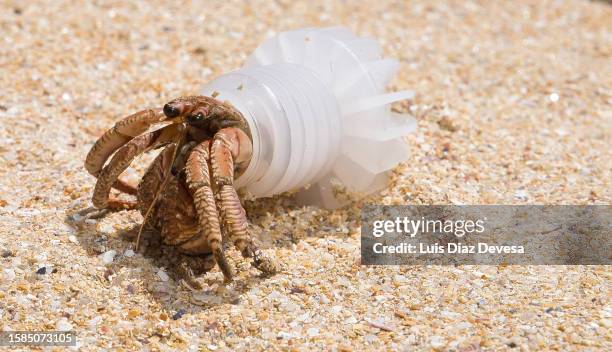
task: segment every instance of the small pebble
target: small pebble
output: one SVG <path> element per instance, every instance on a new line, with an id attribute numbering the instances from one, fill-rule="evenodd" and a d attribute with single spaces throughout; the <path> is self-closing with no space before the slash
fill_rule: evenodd
<path id="1" fill-rule="evenodd" d="M 10 269 L 4 269 L 4 276 L 7 281 L 12 281 L 15 279 L 16 275 L 14 270 L 9 268 Z"/>
<path id="2" fill-rule="evenodd" d="M 173 320 L 177 320 L 181 318 L 186 312 L 184 309 L 179 309 L 172 317 Z"/>
<path id="3" fill-rule="evenodd" d="M 13 253 L 9 250 L 3 250 L 1 254 L 2 258 L 6 258 L 14 256 L 13 255 Z"/>
<path id="4" fill-rule="evenodd" d="M 47 273 L 47 269 L 44 265 L 43 267 L 40 267 L 36 272 L 36 274 L 41 275 L 45 275 Z"/>
<path id="5" fill-rule="evenodd" d="M 555 93 L 553 93 L 549 95 L 549 97 L 550 101 L 554 103 L 558 101 L 559 99 L 559 94 Z"/>
<path id="6" fill-rule="evenodd" d="M 443 337 L 436 335 L 432 336 L 431 336 L 429 341 L 430 345 L 434 348 L 438 348 L 443 347 L 445 343 Z"/>
<path id="7" fill-rule="evenodd" d="M 292 334 L 287 332 L 281 331 L 277 334 L 277 339 L 283 339 L 288 340 L 292 338 L 293 336 Z"/>
<path id="8" fill-rule="evenodd" d="M 68 239 L 71 243 L 78 244 L 78 241 L 76 237 L 77 236 L 71 235 L 68 238 Z"/>
<path id="9" fill-rule="evenodd" d="M 460 317 L 462 315 L 460 314 L 452 311 L 444 310 L 442 312 L 441 310 L 440 316 L 450 319 L 456 319 Z"/>
<path id="10" fill-rule="evenodd" d="M 133 250 L 129 249 L 124 252 L 124 256 L 130 258 L 128 257 L 133 257 L 135 253 L 134 252 Z"/>
<path id="11" fill-rule="evenodd" d="M 127 317 L 128 319 L 132 319 L 137 317 L 142 313 L 137 309 L 132 309 L 128 311 Z"/>
<path id="12" fill-rule="evenodd" d="M 114 272 L 112 269 L 108 268 L 109 269 L 106 269 L 103 275 L 106 280 L 110 282 L 111 280 L 112 282 L 112 277 L 113 277 L 115 273 Z"/>
<path id="13" fill-rule="evenodd" d="M 73 327 L 72 324 L 70 324 L 66 318 L 61 318 L 56 324 L 56 329 L 60 331 L 68 331 L 72 330 Z"/>
<path id="14" fill-rule="evenodd" d="M 87 322 L 87 325 L 91 326 L 95 326 L 100 324 L 102 321 L 103 320 L 101 316 L 97 316 L 91 319 Z"/>
<path id="15" fill-rule="evenodd" d="M 112 263 L 117 253 L 115 250 L 111 250 L 104 252 L 101 256 L 101 258 L 104 264 L 108 264 Z"/>
<path id="16" fill-rule="evenodd" d="M 162 280 L 160 281 L 167 282 L 169 280 L 169 276 L 168 275 L 163 269 L 159 269 L 157 273 L 158 277 Z"/>
<path id="17" fill-rule="evenodd" d="M 378 339 L 377 335 L 369 334 L 364 336 L 364 341 L 367 343 L 373 343 L 377 341 Z"/>
<path id="18" fill-rule="evenodd" d="M 517 190 L 514 195 L 515 197 L 516 198 L 520 200 L 528 200 L 529 196 L 528 192 L 525 190 Z"/>
<path id="19" fill-rule="evenodd" d="M 345 326 L 346 325 L 351 325 L 357 323 L 358 320 L 354 317 L 352 316 L 348 318 L 344 321 Z"/>
<path id="20" fill-rule="evenodd" d="M 467 322 L 461 322 L 457 324 L 454 326 L 458 329 L 470 329 L 473 325 L 471 323 Z"/>
<path id="21" fill-rule="evenodd" d="M 191 295 L 190 300 L 191 303 L 198 305 L 205 305 L 210 306 L 217 305 L 223 303 L 223 299 L 218 295 L 213 293 L 214 294 L 212 294 L 205 292 L 199 292 Z"/>
<path id="22" fill-rule="evenodd" d="M 386 331 L 391 331 L 395 330 L 390 326 L 386 324 L 380 320 L 371 320 L 367 319 L 365 320 L 370 326 Z"/>
<path id="23" fill-rule="evenodd" d="M 326 295 L 322 294 L 318 296 L 319 301 L 323 304 L 329 304 L 330 302 L 330 301 L 327 297 Z"/>
<path id="24" fill-rule="evenodd" d="M 320 329 L 312 327 L 314 328 L 309 328 L 307 331 L 307 335 L 311 337 L 315 337 L 315 336 L 319 335 L 319 330 Z"/>

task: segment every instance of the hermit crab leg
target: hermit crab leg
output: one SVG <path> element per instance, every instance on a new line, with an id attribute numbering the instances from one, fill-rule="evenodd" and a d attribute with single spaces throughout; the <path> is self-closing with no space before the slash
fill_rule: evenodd
<path id="1" fill-rule="evenodd" d="M 123 209 L 121 208 L 132 209 L 136 208 L 136 202 L 120 200 L 119 199 L 109 198 L 110 190 L 113 185 L 118 179 L 120 175 L 131 163 L 135 157 L 150 149 L 175 141 L 180 132 L 183 127 L 181 124 L 173 124 L 155 131 L 140 135 L 132 139 L 126 144 L 117 150 L 108 164 L 98 173 L 97 180 L 92 199 L 93 206 L 97 208 Z"/>
<path id="2" fill-rule="evenodd" d="M 193 197 L 201 230 L 204 235 L 183 244 L 181 248 L 190 251 L 197 251 L 197 247 L 204 246 L 209 247 L 220 269 L 223 273 L 226 281 L 230 281 L 233 276 L 233 271 L 223 251 L 221 230 L 214 195 L 211 186 L 209 168 L 208 162 L 209 158 L 210 141 L 204 141 L 195 147 L 190 154 L 187 161 L 186 170 L 186 177 L 189 190 Z"/>
<path id="3" fill-rule="evenodd" d="M 159 190 L 164 179 L 168 176 L 167 172 L 170 168 L 172 161 L 172 156 L 174 152 L 174 146 L 168 146 L 161 151 L 144 174 L 139 185 L 139 189 L 150 190 Z M 139 209 L 142 214 L 146 213 L 151 205 L 153 204 L 156 192 L 152 192 L 139 192 L 138 195 L 140 209 Z"/>
<path id="4" fill-rule="evenodd" d="M 166 117 L 161 109 L 148 109 L 133 114 L 117 122 L 111 129 L 107 131 L 98 139 L 89 152 L 86 158 L 85 165 L 86 170 L 92 175 L 97 177 L 102 170 L 105 163 L 110 156 L 118 149 L 127 143 L 135 137 L 147 131 L 152 124 L 162 122 Z M 136 188 L 121 180 L 117 180 L 113 186 L 119 190 L 131 194 L 136 194 Z"/>
<path id="5" fill-rule="evenodd" d="M 275 266 L 271 259 L 265 255 L 254 243 L 248 228 L 248 219 L 233 185 L 234 173 L 234 165 L 249 161 L 252 155 L 252 143 L 247 134 L 239 128 L 224 128 L 214 135 L 211 150 L 211 167 L 214 181 L 220 201 L 219 208 L 222 214 L 222 218 L 231 240 L 244 257 L 253 257 L 253 265 L 264 273 L 269 274 L 275 272 Z"/>

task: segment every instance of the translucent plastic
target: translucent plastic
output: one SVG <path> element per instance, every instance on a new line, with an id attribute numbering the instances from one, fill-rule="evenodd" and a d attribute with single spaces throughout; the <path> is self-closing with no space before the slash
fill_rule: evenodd
<path id="1" fill-rule="evenodd" d="M 255 197 L 266 197 L 310 185 L 308 190 L 301 192 L 301 199 L 327 207 L 339 206 L 333 195 L 331 181 L 337 179 L 350 190 L 368 193 L 384 187 L 387 181 L 387 171 L 408 158 L 407 147 L 400 137 L 414 130 L 415 122 L 411 117 L 390 112 L 389 103 L 414 96 L 412 91 L 385 93 L 385 87 L 400 65 L 394 60 L 381 58 L 379 44 L 373 39 L 356 37 L 344 27 L 320 29 L 307 29 L 285 32 L 264 42 L 249 58 L 242 69 L 221 76 L 204 87 L 202 93 L 208 95 L 217 94 L 217 98 L 231 102 L 247 118 L 253 137 L 254 148 L 252 160 L 244 174 L 236 180 L 237 187 L 243 187 Z"/>

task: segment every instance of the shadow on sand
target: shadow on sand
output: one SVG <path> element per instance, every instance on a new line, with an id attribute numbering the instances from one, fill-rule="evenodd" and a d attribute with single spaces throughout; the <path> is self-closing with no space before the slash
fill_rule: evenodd
<path id="1" fill-rule="evenodd" d="M 120 287 L 125 295 L 133 295 L 142 290 L 160 304 L 169 317 L 178 318 L 185 314 L 194 314 L 222 304 L 240 304 L 242 294 L 258 283 L 269 279 L 264 277 L 230 245 L 226 245 L 227 255 L 234 264 L 237 275 L 234 281 L 228 284 L 223 282 L 223 276 L 216 266 L 209 272 L 198 276 L 198 281 L 202 287 L 201 291 L 194 289 L 185 282 L 176 262 L 182 255 L 174 247 L 161 244 L 160 234 L 151 229 L 144 229 L 138 250 L 134 249 L 142 217 L 135 211 L 125 211 L 107 214 L 97 220 L 84 220 L 82 214 L 89 209 L 79 208 L 66 210 L 65 221 L 74 231 L 79 243 L 90 256 L 101 256 L 110 251 L 117 253 L 112 262 L 105 265 L 105 272 L 100 280 L 109 287 Z M 304 237 L 326 237 L 331 236 L 346 237 L 345 233 L 330 225 L 325 225 L 320 229 L 312 229 L 313 218 L 329 218 L 329 211 L 313 207 L 304 212 L 304 208 L 296 206 L 292 196 L 280 196 L 275 198 L 244 202 L 253 234 L 262 249 L 275 248 L 291 248 Z M 357 221 L 360 214 L 352 214 L 350 221 Z M 134 285 L 129 282 L 141 281 L 142 285 Z M 282 265 L 282 258 L 277 258 L 278 262 Z M 308 215 L 304 220 L 304 213 Z"/>

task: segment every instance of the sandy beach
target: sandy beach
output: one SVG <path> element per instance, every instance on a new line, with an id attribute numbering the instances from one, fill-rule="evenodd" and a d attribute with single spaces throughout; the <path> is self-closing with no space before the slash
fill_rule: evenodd
<path id="1" fill-rule="evenodd" d="M 483 350 L 612 350 L 612 311 L 609 266 L 360 266 L 360 209 L 367 204 L 609 204 L 612 200 L 612 5 L 602 1 L 302 1 L 191 1 L 179 6 L 162 1 L 0 1 L 0 283 L 0 330 L 74 330 L 81 350 L 207 351 L 258 350 L 284 351 Z M 204 83 L 243 64 L 246 57 L 266 38 L 286 29 L 344 25 L 359 35 L 378 38 L 386 56 L 398 59 L 402 65 L 389 90 L 414 89 L 415 98 L 392 106 L 396 112 L 411 113 L 418 121 L 417 132 L 405 137 L 412 157 L 394 170 L 390 185 L 381 192 L 337 210 L 298 206 L 290 195 L 244 202 L 248 217 L 265 251 L 282 261 L 282 273 L 263 279 L 235 249 L 228 251 L 240 274 L 227 286 L 218 268 L 202 277 L 203 291 L 192 291 L 168 270 L 167 257 L 133 251 L 135 235 L 143 218 L 137 211 L 122 211 L 77 225 L 78 212 L 90 206 L 95 179 L 83 169 L 84 158 L 96 139 L 118 119 L 146 107 L 159 107 L 174 97 L 196 94 Z M 146 164 L 145 159 L 127 176 L 135 183 Z"/>

